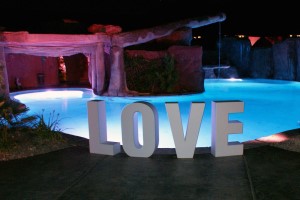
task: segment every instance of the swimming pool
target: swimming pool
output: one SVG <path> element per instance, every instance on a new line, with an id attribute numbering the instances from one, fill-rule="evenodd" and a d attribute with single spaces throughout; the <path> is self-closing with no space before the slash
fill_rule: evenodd
<path id="1" fill-rule="evenodd" d="M 243 123 L 243 132 L 235 134 L 228 135 L 228 141 L 237 141 L 242 142 L 251 140 L 300 127 L 300 82 L 287 81 L 281 80 L 257 79 L 206 79 L 204 83 L 205 85 L 205 92 L 197 94 L 166 96 L 106 97 L 98 96 L 94 95 L 91 89 L 77 88 L 43 89 L 22 91 L 10 93 L 10 96 L 20 101 L 29 107 L 29 114 L 41 114 L 44 108 L 44 116 L 47 117 L 53 111 L 60 114 L 61 121 L 60 126 L 66 133 L 86 138 L 89 138 L 87 110 L 87 102 L 94 99 L 104 100 L 106 103 L 107 127 L 107 133 L 108 141 L 114 141 L 122 143 L 121 128 L 121 111 L 127 105 L 137 101 L 144 101 L 152 104 L 157 108 L 159 119 L 159 148 L 175 148 L 172 134 L 165 107 L 165 102 L 178 102 L 179 104 L 184 132 L 187 124 L 190 106 L 190 102 L 205 102 L 205 107 L 196 147 L 207 147 L 211 146 L 211 105 L 212 101 L 228 101 L 239 100 L 244 102 L 244 112 L 240 113 L 233 113 L 229 114 L 229 120 L 237 120 Z M 142 138 L 140 135 L 139 139 L 142 143 Z M 139 136 L 141 132 L 139 128 Z"/>

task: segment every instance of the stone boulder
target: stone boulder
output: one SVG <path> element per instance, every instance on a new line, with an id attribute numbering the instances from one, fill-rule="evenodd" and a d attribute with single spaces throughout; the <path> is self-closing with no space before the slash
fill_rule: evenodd
<path id="1" fill-rule="evenodd" d="M 179 75 L 178 86 L 181 90 L 185 90 L 195 92 L 203 92 L 205 91 L 204 84 L 204 80 L 205 76 L 204 71 L 202 68 L 202 47 L 198 46 L 171 46 L 168 50 L 169 54 L 174 57 L 175 61 L 175 66 L 178 71 Z"/>
<path id="2" fill-rule="evenodd" d="M 227 64 L 228 62 L 230 66 L 238 68 L 237 69 L 241 77 L 249 77 L 250 75 L 250 69 L 249 69 L 251 50 L 251 44 L 249 39 L 241 39 L 230 37 L 222 39 L 222 43 L 221 54 L 223 58 L 224 61 L 225 59 Z"/>
<path id="3" fill-rule="evenodd" d="M 274 79 L 287 80 L 296 80 L 300 73 L 299 70 L 299 64 L 297 47 L 299 47 L 299 41 L 296 39 L 286 39 L 286 40 L 280 43 L 274 44 L 272 48 L 273 52 L 274 70 Z"/>
<path id="4" fill-rule="evenodd" d="M 261 79 L 268 78 L 272 78 L 273 76 L 273 64 L 272 49 L 270 48 L 257 48 L 253 47 L 252 50 L 251 58 L 250 71 L 251 78 L 263 78 Z"/>
<path id="5" fill-rule="evenodd" d="M 216 78 L 216 75 L 214 71 L 214 68 L 208 67 L 203 67 L 204 72 L 205 74 L 205 78 L 209 79 L 213 79 Z"/>
<path id="6" fill-rule="evenodd" d="M 236 68 L 231 66 L 232 67 L 226 68 L 214 69 L 214 71 L 217 77 L 222 78 L 228 79 L 233 78 L 239 78 L 239 76 L 238 72 Z"/>

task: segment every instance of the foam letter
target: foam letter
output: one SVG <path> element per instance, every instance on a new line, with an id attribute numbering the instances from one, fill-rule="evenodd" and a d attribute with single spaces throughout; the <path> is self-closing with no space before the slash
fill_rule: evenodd
<path id="1" fill-rule="evenodd" d="M 89 136 L 89 143 L 90 153 L 93 153 L 109 155 L 114 155 L 120 152 L 120 144 L 117 142 L 108 142 L 107 139 L 106 113 L 105 101 L 95 100 L 93 100 L 88 102 L 88 114 Z"/>
<path id="2" fill-rule="evenodd" d="M 158 140 L 159 142 L 158 133 L 158 115 L 156 110 L 154 106 L 146 102 L 137 102 L 127 106 L 123 109 L 121 118 L 122 126 L 122 138 L 124 151 L 130 156 L 135 157 L 150 157 L 158 146 Z M 138 140 L 138 113 L 141 113 L 142 117 L 143 133 L 143 145 L 140 144 Z"/>
<path id="3" fill-rule="evenodd" d="M 178 103 L 165 103 L 170 123 L 173 136 L 176 149 L 177 158 L 193 158 L 194 153 L 199 133 L 201 123 L 205 104 L 197 102 L 198 103 L 191 103 L 191 107 L 187 126 L 187 130 L 185 136 L 184 136 L 181 118 Z"/>
<path id="4" fill-rule="evenodd" d="M 236 142 L 234 142 L 239 144 L 228 144 L 228 134 L 233 133 L 241 133 L 243 128 L 243 124 L 236 120 L 232 120 L 228 121 L 228 114 L 234 112 L 244 112 L 244 103 L 240 101 L 228 102 L 221 101 L 217 102 L 215 100 L 212 104 L 212 137 L 211 152 L 215 157 L 230 156 L 239 155 L 243 155 L 243 144 Z"/>

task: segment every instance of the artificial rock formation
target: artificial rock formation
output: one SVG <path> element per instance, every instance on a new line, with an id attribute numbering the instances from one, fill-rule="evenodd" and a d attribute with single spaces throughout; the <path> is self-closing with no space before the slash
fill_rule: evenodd
<path id="1" fill-rule="evenodd" d="M 141 57 L 149 61 L 154 60 L 161 59 L 168 55 L 175 59 L 175 69 L 178 74 L 178 80 L 175 86 L 177 91 L 196 92 L 200 92 L 200 93 L 205 91 L 204 86 L 204 79 L 205 75 L 202 66 L 202 46 L 193 46 L 172 45 L 168 49 L 159 51 L 135 50 L 126 50 L 126 54 L 131 58 L 136 57 Z"/>
<path id="2" fill-rule="evenodd" d="M 97 95 L 120 96 L 124 96 L 136 94 L 136 92 L 129 91 L 126 85 L 126 80 L 124 70 L 124 48 L 130 46 L 145 43 L 169 35 L 175 31 L 182 28 L 197 28 L 218 22 L 224 21 L 227 17 L 223 14 L 214 16 L 210 16 L 192 19 L 188 19 L 151 28 L 127 32 L 119 32 L 120 30 L 112 26 L 106 27 L 99 28 L 100 32 L 91 29 L 95 33 L 91 35 L 37 34 L 30 34 L 27 32 L 6 32 L 0 33 L 0 48 L 1 82 L 0 93 L 9 94 L 9 86 L 7 74 L 5 55 L 12 53 L 51 57 L 68 56 L 80 53 L 84 54 L 88 58 L 89 78 L 93 91 Z M 106 70 L 105 63 L 110 63 L 110 78 L 108 87 L 107 88 L 105 78 L 107 77 L 105 71 Z M 110 62 L 105 62 L 105 56 L 108 51 L 110 58 Z M 106 50 L 107 46 L 110 50 Z"/>
<path id="3" fill-rule="evenodd" d="M 262 78 L 283 80 L 294 81 L 300 81 L 300 42 L 299 38 L 287 38 L 283 40 L 279 40 L 275 42 L 271 47 L 269 42 L 265 46 L 257 45 L 251 46 L 250 41 L 245 39 L 241 40 L 236 38 L 223 38 L 222 42 L 223 46 L 222 57 L 232 69 L 233 66 L 237 71 L 239 78 Z M 219 78 L 227 78 L 221 76 Z"/>
<path id="4" fill-rule="evenodd" d="M 202 68 L 202 47 L 196 46 L 191 47 L 181 46 L 173 46 L 168 49 L 169 54 L 174 57 L 176 65 L 175 66 L 180 76 L 179 77 L 178 85 L 177 87 L 181 89 L 179 90 L 184 90 L 196 92 L 203 92 L 205 91 L 204 86 L 204 80 L 205 76 L 204 72 Z"/>

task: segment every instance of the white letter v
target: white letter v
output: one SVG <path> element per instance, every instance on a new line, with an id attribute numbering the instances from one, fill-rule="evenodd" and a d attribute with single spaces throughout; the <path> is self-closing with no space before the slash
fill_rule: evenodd
<path id="1" fill-rule="evenodd" d="M 204 109 L 205 105 L 205 103 L 196 102 L 192 102 L 187 126 L 187 130 L 185 136 L 184 136 L 181 118 L 178 103 L 176 102 L 168 102 L 164 105 L 166 106 L 167 112 L 169 119 L 175 145 L 176 150 L 177 158 L 193 158 L 194 153 L 198 137 Z"/>

